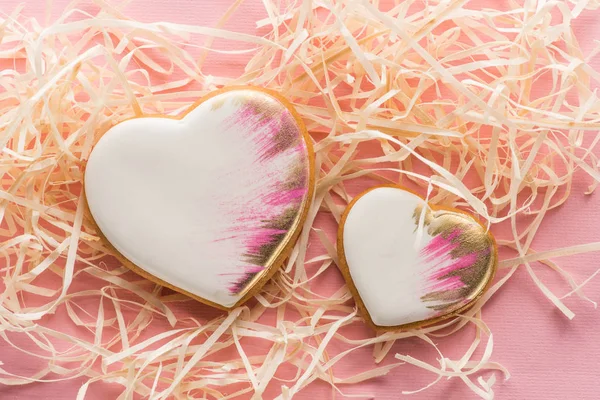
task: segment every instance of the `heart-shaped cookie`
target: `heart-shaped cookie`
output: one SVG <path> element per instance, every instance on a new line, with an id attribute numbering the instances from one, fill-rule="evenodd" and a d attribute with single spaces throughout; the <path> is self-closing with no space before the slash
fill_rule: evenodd
<path id="1" fill-rule="evenodd" d="M 182 118 L 152 117 L 136 118 L 117 124 L 102 136 L 90 155 L 85 172 L 85 191 L 91 215 L 102 236 L 128 266 L 150 279 L 222 309 L 234 308 L 250 298 L 270 277 L 288 254 L 302 226 L 314 189 L 312 146 L 304 126 L 291 104 L 273 92 L 251 87 L 235 87 L 214 92 L 197 103 Z"/>
<path id="2" fill-rule="evenodd" d="M 377 330 L 385 330 L 416 327 L 437 322 L 463 311 L 481 296 L 493 278 L 497 263 L 497 251 L 494 237 L 473 217 L 461 211 L 428 205 L 423 198 L 399 186 L 385 185 L 367 190 L 355 198 L 343 215 L 338 234 L 338 250 L 341 270 L 367 323 Z M 421 232 L 418 228 L 420 222 L 423 228 Z"/>

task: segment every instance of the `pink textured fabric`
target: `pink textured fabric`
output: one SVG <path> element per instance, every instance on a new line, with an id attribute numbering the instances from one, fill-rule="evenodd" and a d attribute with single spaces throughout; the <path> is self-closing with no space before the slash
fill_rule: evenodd
<path id="1" fill-rule="evenodd" d="M 566 299 L 566 304 L 577 314 L 574 320 L 568 321 L 540 292 L 524 270 L 520 270 L 482 311 L 494 335 L 493 360 L 502 363 L 513 374 L 509 381 L 493 386 L 499 399 L 591 400 L 599 398 L 598 361 L 600 357 L 600 314 L 590 304 L 573 297 Z M 583 193 L 592 181 L 588 176 L 579 173 L 568 203 L 547 217 L 533 246 L 538 251 L 600 240 L 600 193 L 585 197 Z M 165 21 L 213 26 L 229 5 L 231 0 L 139 0 L 122 7 L 126 14 L 145 21 Z M 401 390 L 414 390 L 432 381 L 435 376 L 415 367 L 401 366 L 384 377 L 359 385 L 341 388 L 345 393 L 365 396 L 360 398 L 395 399 L 401 397 Z M 0 399 L 73 399 L 85 378 L 65 382 L 40 384 L 18 387 L 0 387 Z M 419 399 L 469 399 L 477 397 L 458 380 L 440 382 L 433 388 L 411 397 Z M 255 20 L 267 17 L 260 0 L 247 0 L 228 26 L 243 32 L 255 32 Z M 581 45 L 589 52 L 600 35 L 600 13 L 590 13 L 576 21 L 575 32 Z M 39 366 L 25 360 L 21 354 L 2 343 L 0 358 L 4 368 L 14 373 L 33 374 Z M 336 368 L 336 375 L 345 376 L 364 370 L 365 366 L 374 366 L 370 348 L 355 352 Z M 590 254 L 560 260 L 562 265 L 572 271 L 580 281 L 598 268 L 598 255 Z M 437 356 L 430 347 L 417 339 L 396 342 L 390 353 L 409 354 L 418 358 L 434 360 Z M 70 1 L 65 0 L 36 1 L 26 2 L 24 15 L 37 17 L 42 24 L 46 19 L 44 9 L 47 3 L 53 3 L 51 19 L 56 18 Z M 436 341 L 450 357 L 460 357 L 472 339 L 472 331 L 466 330 L 451 338 Z M 216 57 L 211 55 L 211 67 L 235 75 L 242 71 L 244 60 L 241 56 Z M 120 394 L 121 386 L 94 383 L 88 392 L 88 399 L 114 399 Z M 298 398 L 324 399 L 332 397 L 331 387 L 317 382 L 301 393 Z M 600 278 L 591 282 L 585 291 L 592 299 L 600 302 Z M 557 275 L 539 268 L 539 276 L 551 287 L 559 283 Z M 8 14 L 23 0 L 0 0 L 1 12 Z M 210 309 L 198 311 L 200 305 L 186 311 L 200 318 L 216 316 Z M 327 275 L 332 289 L 340 285 L 341 277 L 333 270 Z M 58 327 L 68 318 L 60 313 L 52 317 L 52 323 Z M 477 1 L 480 6 L 508 3 L 504 0 Z M 356 335 L 365 335 L 368 328 L 357 326 Z M 336 227 L 330 224 L 327 230 L 332 237 Z M 600 71 L 600 58 L 596 58 L 595 68 Z M 93 5 L 81 7 L 93 11 Z"/>

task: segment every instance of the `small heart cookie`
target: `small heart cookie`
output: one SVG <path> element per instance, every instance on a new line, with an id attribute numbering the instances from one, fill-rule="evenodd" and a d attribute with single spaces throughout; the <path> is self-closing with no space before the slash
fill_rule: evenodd
<path id="1" fill-rule="evenodd" d="M 197 103 L 182 118 L 152 117 L 136 118 L 117 124 L 102 136 L 92 151 L 85 172 L 85 192 L 91 216 L 105 241 L 129 267 L 152 280 L 219 308 L 228 309 L 236 307 L 254 295 L 284 261 L 300 231 L 314 190 L 312 146 L 303 123 L 291 104 L 275 93 L 253 87 L 235 87 L 214 92 Z"/>
<path id="2" fill-rule="evenodd" d="M 338 252 L 341 270 L 367 323 L 377 330 L 386 330 L 417 327 L 438 322 L 468 308 L 482 295 L 493 279 L 497 263 L 497 249 L 493 236 L 473 217 L 459 210 L 430 206 L 419 196 L 398 186 L 384 185 L 367 190 L 356 197 L 344 212 L 338 234 Z M 421 222 L 423 227 L 422 234 L 417 230 Z"/>

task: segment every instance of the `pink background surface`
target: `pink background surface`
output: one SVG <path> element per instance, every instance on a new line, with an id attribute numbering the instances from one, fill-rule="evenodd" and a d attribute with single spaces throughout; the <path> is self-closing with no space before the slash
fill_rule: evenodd
<path id="1" fill-rule="evenodd" d="M 598 399 L 600 395 L 600 372 L 598 368 L 600 357 L 600 313 L 590 305 L 573 296 L 564 301 L 576 314 L 574 320 L 568 321 L 541 293 L 524 270 L 519 270 L 509 282 L 483 309 L 484 317 L 494 335 L 494 351 L 492 359 L 504 365 L 513 376 L 507 381 L 498 383 L 493 387 L 498 399 Z M 583 193 L 592 180 L 587 175 L 579 174 L 570 199 L 565 206 L 550 214 L 544 222 L 533 247 L 537 251 L 590 242 L 600 241 L 600 193 L 585 197 Z M 229 4 L 229 0 L 161 0 L 143 1 L 139 0 L 124 7 L 125 14 L 144 21 L 166 21 L 213 26 Z M 434 376 L 422 370 L 403 365 L 384 377 L 360 385 L 341 387 L 347 393 L 366 395 L 360 398 L 393 399 L 401 397 L 400 391 L 416 389 L 433 380 Z M 0 387 L 0 399 L 73 399 L 84 379 L 75 379 L 67 382 L 29 385 L 25 387 Z M 228 27 L 244 32 L 255 33 L 255 21 L 267 16 L 260 0 L 248 0 L 240 9 Z M 442 381 L 431 389 L 413 397 L 425 399 L 469 399 L 477 397 L 458 380 Z M 575 31 L 584 50 L 590 50 L 600 33 L 599 14 L 590 13 L 576 21 Z M 588 254 L 558 260 L 563 267 L 572 272 L 579 282 L 598 269 L 597 254 Z M 336 368 L 336 375 L 345 376 L 361 370 L 366 366 L 374 367 L 370 350 L 363 350 L 349 357 Z M 396 343 L 390 354 L 398 353 L 407 354 L 433 362 L 436 356 L 431 349 L 414 340 Z M 454 337 L 438 340 L 441 349 L 453 357 L 460 357 L 472 339 L 472 332 L 468 330 Z M 7 346 L 1 344 L 0 359 L 7 370 L 27 370 L 23 357 Z M 115 386 L 96 384 L 91 387 L 87 398 L 102 399 L 116 398 L 122 388 Z M 299 394 L 299 398 L 331 398 L 331 388 L 324 384 L 315 384 Z M 550 288 L 560 288 L 557 293 L 566 293 L 569 289 L 561 283 L 556 275 L 536 265 L 536 270 Z M 25 5 L 24 14 L 44 21 L 44 1 L 32 0 Z M 236 74 L 243 65 L 243 60 L 235 59 L 223 64 L 213 59 L 212 66 Z M 592 300 L 600 302 L 600 278 L 589 283 L 585 291 Z M 9 14 L 20 1 L 0 0 L 1 12 Z M 52 18 L 58 16 L 68 1 L 53 1 Z M 330 275 L 330 284 L 336 288 L 339 284 L 339 276 Z M 488 0 L 487 5 L 498 4 L 499 0 Z M 335 228 L 331 223 L 328 230 L 331 235 Z"/>

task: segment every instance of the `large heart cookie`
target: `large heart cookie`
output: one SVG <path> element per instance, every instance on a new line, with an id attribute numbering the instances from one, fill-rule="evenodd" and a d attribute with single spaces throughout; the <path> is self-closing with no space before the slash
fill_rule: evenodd
<path id="1" fill-rule="evenodd" d="M 344 212 L 338 235 L 338 248 L 341 270 L 367 322 L 376 329 L 392 329 L 416 327 L 440 321 L 464 310 L 482 295 L 494 276 L 497 262 L 497 252 L 494 238 L 479 222 L 469 215 L 458 210 L 430 206 L 419 196 L 398 186 L 385 185 L 373 188 L 357 196 Z M 420 235 L 418 227 L 421 222 L 423 228 Z"/>
<path id="2" fill-rule="evenodd" d="M 237 87 L 216 92 L 201 100 L 182 118 L 148 117 L 131 119 L 116 125 L 103 135 L 92 151 L 85 171 L 85 190 L 90 212 L 102 235 L 126 264 L 144 276 L 219 308 L 230 309 L 246 301 L 267 281 L 288 254 L 302 226 L 314 188 L 312 148 L 301 119 L 287 101 L 272 92 L 249 87 Z"/>

